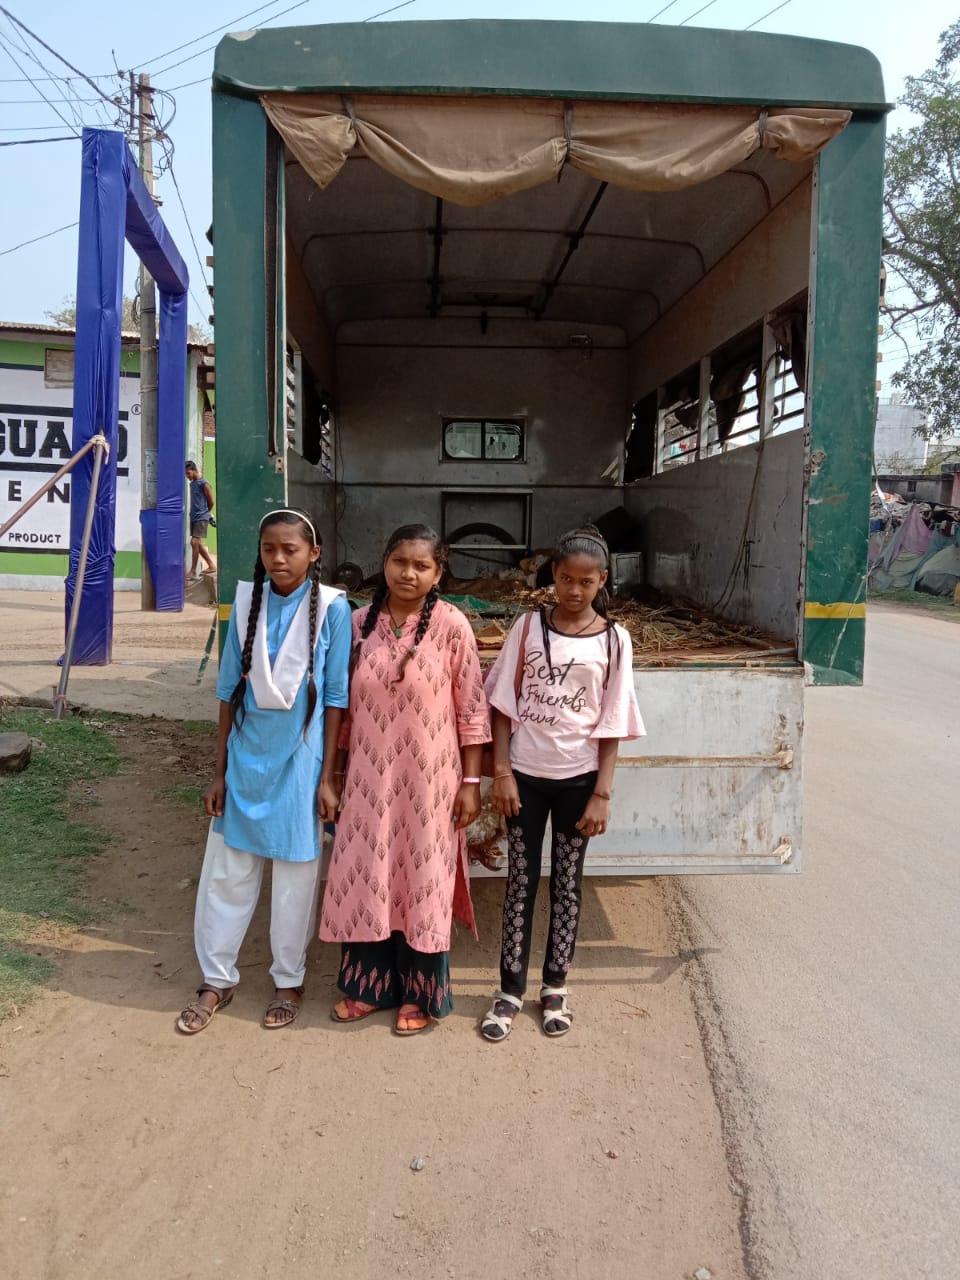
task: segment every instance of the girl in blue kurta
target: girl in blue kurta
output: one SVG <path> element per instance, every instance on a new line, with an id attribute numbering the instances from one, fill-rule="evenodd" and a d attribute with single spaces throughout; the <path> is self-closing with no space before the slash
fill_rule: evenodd
<path id="1" fill-rule="evenodd" d="M 348 670 L 351 630 L 350 609 L 343 594 L 319 583 L 320 543 L 310 519 L 301 512 L 285 509 L 268 513 L 260 523 L 259 550 L 252 583 L 239 582 L 216 687 L 220 708 L 216 777 L 203 798 L 212 821 L 199 885 L 195 921 L 195 944 L 203 978 L 196 1001 L 183 1010 L 176 1025 L 186 1035 L 205 1029 L 214 1013 L 228 1005 L 239 980 L 236 959 L 259 897 L 265 861 L 272 860 L 271 974 L 276 990 L 262 1022 L 270 1030 L 290 1025 L 300 1011 L 307 947 L 313 933 L 320 876 L 320 821 L 335 818 L 338 791 L 332 780 L 342 710 L 348 706 Z"/>

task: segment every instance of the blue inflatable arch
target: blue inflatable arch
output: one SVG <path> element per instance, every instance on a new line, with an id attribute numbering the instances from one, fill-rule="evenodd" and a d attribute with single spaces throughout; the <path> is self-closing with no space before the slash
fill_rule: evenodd
<path id="1" fill-rule="evenodd" d="M 187 300 L 188 271 L 143 181 L 122 132 L 83 129 L 76 315 L 73 452 L 102 430 L 111 449 L 100 479 L 73 661 L 85 665 L 107 664 L 112 655 L 117 453 L 124 245 L 126 239 L 157 283 L 159 309 L 157 507 L 140 512 L 144 545 L 154 585 L 157 610 L 180 611 L 184 602 L 184 463 L 186 443 Z M 66 605 L 69 618 L 76 580 L 83 527 L 94 463 L 91 453 L 76 466 L 71 492 L 70 555 Z"/>

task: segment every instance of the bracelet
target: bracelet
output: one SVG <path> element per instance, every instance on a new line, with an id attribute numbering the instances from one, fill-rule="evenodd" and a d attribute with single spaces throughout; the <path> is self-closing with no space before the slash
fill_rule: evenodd
<path id="1" fill-rule="evenodd" d="M 478 785 L 482 782 L 480 777 L 462 777 L 461 781 L 464 784 Z"/>
<path id="2" fill-rule="evenodd" d="M 495 774 L 494 776 L 494 780 L 505 778 L 512 778 L 514 775 L 512 769 L 511 771 Z"/>
<path id="3" fill-rule="evenodd" d="M 594 796 L 602 799 L 606 801 L 610 801 L 611 797 L 611 793 L 602 793 L 597 791 L 593 791 L 592 794 Z"/>

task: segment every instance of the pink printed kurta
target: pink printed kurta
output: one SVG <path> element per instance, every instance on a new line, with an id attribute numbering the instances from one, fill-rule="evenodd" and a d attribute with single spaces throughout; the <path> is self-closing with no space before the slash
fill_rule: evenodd
<path id="1" fill-rule="evenodd" d="M 350 708 L 346 728 L 349 750 L 343 800 L 321 912 L 320 938 L 341 943 L 382 941 L 398 929 L 412 948 L 431 954 L 449 949 L 453 913 L 476 932 L 469 892 L 465 832 L 456 832 L 451 814 L 462 777 L 460 747 L 488 742 L 490 729 L 475 638 L 462 612 L 439 600 L 417 654 L 409 660 L 402 682 L 395 683 L 402 657 L 412 646 L 420 615 L 408 617 L 399 640 L 393 636 L 387 612 L 382 610 L 372 634 L 363 642 L 350 685 Z M 353 615 L 354 643 L 358 643 L 366 608 Z"/>

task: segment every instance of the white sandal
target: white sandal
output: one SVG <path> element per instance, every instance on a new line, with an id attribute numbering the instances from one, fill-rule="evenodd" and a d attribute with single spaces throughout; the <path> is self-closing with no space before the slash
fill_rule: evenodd
<path id="1" fill-rule="evenodd" d="M 554 1038 L 567 1034 L 571 1028 L 573 1015 L 567 1004 L 566 997 L 568 992 L 566 987 L 554 987 L 542 986 L 540 993 L 540 998 L 542 1009 L 542 1022 L 544 1033 L 548 1036 Z"/>
<path id="2" fill-rule="evenodd" d="M 481 1036 L 491 1042 L 500 1042 L 508 1037 L 512 1029 L 513 1020 L 522 1008 L 523 1000 L 498 989 L 494 994 L 492 1007 L 483 1018 L 480 1025 Z M 505 1004 L 511 1008 L 511 1012 L 497 1012 L 498 1006 Z"/>

